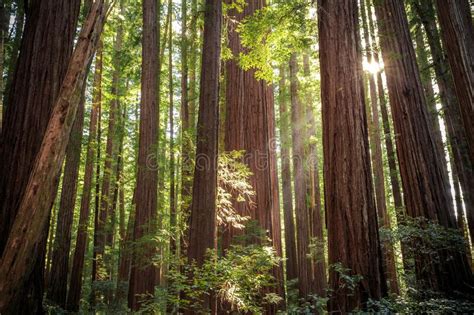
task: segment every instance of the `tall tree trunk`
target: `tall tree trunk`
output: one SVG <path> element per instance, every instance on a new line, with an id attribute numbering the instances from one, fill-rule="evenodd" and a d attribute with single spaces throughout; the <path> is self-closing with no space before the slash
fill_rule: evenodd
<path id="1" fill-rule="evenodd" d="M 195 52 L 191 49 L 194 47 L 191 41 L 191 46 L 187 35 L 188 29 L 192 32 L 196 32 L 188 23 L 188 17 L 187 0 L 182 0 L 181 15 L 182 16 L 181 21 L 182 24 L 181 35 L 181 107 L 180 111 L 181 117 L 181 162 L 181 215 L 185 222 L 189 216 L 189 208 L 192 191 L 192 152 L 194 149 L 192 135 L 194 126 L 191 126 L 190 111 L 191 96 L 194 97 L 195 92 L 192 90 L 188 92 L 188 77 L 189 73 L 188 56 L 188 52 L 192 53 L 190 58 L 195 59 Z M 192 22 L 194 18 L 193 16 L 191 22 Z"/>
<path id="2" fill-rule="evenodd" d="M 328 226 L 329 260 L 331 267 L 329 278 L 330 287 L 334 292 L 329 302 L 329 311 L 348 312 L 356 308 L 363 309 L 369 298 L 377 300 L 384 294 L 382 284 L 385 280 L 382 271 L 376 207 L 372 185 L 365 101 L 364 101 L 358 28 L 357 1 L 324 0 L 320 2 L 319 13 L 319 23 L 323 127 L 325 206 Z M 347 288 L 340 285 L 344 282 L 338 266 L 348 269 L 349 275 L 359 275 L 363 277 L 350 295 Z"/>
<path id="3" fill-rule="evenodd" d="M 432 1 L 428 0 L 419 0 L 413 3 L 416 12 L 420 18 L 425 30 L 433 61 L 434 69 L 442 106 L 444 111 L 448 137 L 452 153 L 454 167 L 459 177 L 459 181 L 462 187 L 463 200 L 466 208 L 467 218 L 471 239 L 474 235 L 474 170 L 469 155 L 468 143 L 462 121 L 453 81 L 452 74 L 442 48 L 439 34 L 436 22 L 435 11 Z"/>
<path id="4" fill-rule="evenodd" d="M 471 165 L 474 165 L 474 65 L 474 30 L 471 12 L 471 8 L 468 0 L 436 0 L 440 27 L 444 44 L 453 76 L 455 89 L 457 95 L 460 111 L 463 121 L 467 140 L 470 152 Z"/>
<path id="5" fill-rule="evenodd" d="M 445 176 L 437 149 L 432 136 L 432 132 L 421 81 L 416 62 L 415 52 L 410 37 L 405 10 L 402 2 L 391 0 L 386 0 L 375 5 L 380 32 L 380 39 L 386 72 L 395 130 L 398 135 L 397 139 L 397 149 L 407 214 L 412 217 L 423 217 L 436 221 L 441 225 L 448 228 L 457 228 L 452 207 Z M 416 253 L 415 262 L 415 269 L 417 278 L 422 286 L 432 289 L 452 293 L 453 289 L 462 290 L 466 282 L 471 282 L 471 273 L 463 256 L 459 253 L 439 252 L 442 262 L 436 265 L 428 256 Z M 447 255 L 452 255 L 452 259 L 447 260 Z M 404 58 L 396 58 L 392 56 L 404 56 Z"/>
<path id="6" fill-rule="evenodd" d="M 156 231 L 156 217 L 158 206 L 157 202 L 158 180 L 157 168 L 149 163 L 157 160 L 158 136 L 159 107 L 158 90 L 158 73 L 159 65 L 158 54 L 159 50 L 158 41 L 158 19 L 157 0 L 143 0 L 142 6 L 143 12 L 142 61 L 140 123 L 140 130 L 136 195 L 136 207 L 133 240 L 141 243 L 136 247 L 137 251 L 132 257 L 132 262 L 128 296 L 128 305 L 134 311 L 139 310 L 144 300 L 143 295 L 154 295 L 156 269 L 153 263 L 153 258 L 156 251 L 150 241 L 146 241 L 142 238 L 153 236 Z"/>
<path id="7" fill-rule="evenodd" d="M 322 213 L 320 184 L 319 175 L 318 157 L 316 141 L 317 136 L 316 131 L 315 114 L 313 106 L 312 96 L 309 92 L 305 92 L 305 112 L 307 129 L 305 139 L 307 139 L 307 171 L 308 185 L 307 189 L 310 200 L 309 204 L 310 210 L 310 233 L 311 237 L 315 242 L 315 253 L 316 257 L 313 257 L 312 268 L 313 277 L 312 282 L 314 292 L 320 296 L 325 296 L 327 283 L 326 266 L 324 251 L 325 238 L 323 232 L 324 218 Z M 305 78 L 310 80 L 310 62 L 308 54 L 303 54 L 303 70 Z"/>
<path id="8" fill-rule="evenodd" d="M 366 75 L 369 83 L 370 104 L 368 124 L 369 126 L 369 137 L 370 141 L 374 183 L 378 218 L 384 228 L 391 230 L 391 224 L 390 217 L 387 210 L 384 169 L 382 153 L 381 139 L 379 123 L 379 116 L 377 90 L 375 79 L 375 74 L 369 73 Z M 382 243 L 383 254 L 382 259 L 385 275 L 389 285 L 390 292 L 399 295 L 399 290 L 393 245 L 388 241 Z M 373 45 L 369 36 L 369 29 L 365 5 L 365 1 L 361 1 L 360 9 L 362 20 L 362 27 L 364 36 L 367 59 L 370 63 L 375 63 L 371 49 Z"/>
<path id="9" fill-rule="evenodd" d="M 89 138 L 88 138 L 83 189 L 81 199 L 80 213 L 76 241 L 76 246 L 74 252 L 66 306 L 65 309 L 77 312 L 79 309 L 79 305 L 82 289 L 82 283 L 85 255 L 87 244 L 92 184 L 94 169 L 94 160 L 98 144 L 97 139 L 97 130 L 102 97 L 102 92 L 101 87 L 102 83 L 102 42 L 99 42 L 96 55 L 94 81 L 93 86 L 93 100 L 89 128 Z"/>
<path id="10" fill-rule="evenodd" d="M 34 268 L 40 261 L 42 236 L 47 227 L 49 215 L 57 186 L 61 167 L 64 157 L 72 125 L 74 121 L 89 62 L 95 50 L 105 19 L 105 10 L 103 1 L 97 1 L 93 6 L 84 24 L 75 50 L 72 56 L 62 85 L 56 101 L 40 148 L 25 190 L 18 207 L 18 214 L 14 222 L 3 253 L 0 265 L 0 274 L 7 275 L 0 279 L 0 312 L 9 313 L 9 309 L 31 275 Z"/>
<path id="11" fill-rule="evenodd" d="M 307 200 L 307 179 L 305 176 L 305 162 L 307 161 L 304 148 L 305 128 L 305 113 L 298 96 L 299 83 L 297 78 L 298 70 L 297 54 L 293 53 L 290 59 L 290 84 L 291 106 L 292 140 L 293 168 L 295 199 L 296 227 L 297 231 L 296 235 L 297 245 L 298 275 L 298 286 L 301 299 L 307 297 L 311 292 L 312 271 L 311 260 L 309 257 L 310 233 L 310 226 L 309 222 L 310 218 Z"/>
<path id="12" fill-rule="evenodd" d="M 196 165 L 194 175 L 189 236 L 189 246 L 187 252 L 189 262 L 195 261 L 199 266 L 203 263 L 208 249 L 216 250 L 217 246 L 216 212 L 217 164 L 218 125 L 219 85 L 221 40 L 222 0 L 206 0 L 205 9 L 203 47 L 200 88 L 199 113 L 197 135 Z M 209 309 L 215 314 L 215 308 L 212 295 L 202 297 L 201 305 L 205 309 Z M 186 314 L 193 314 L 192 310 L 187 310 Z"/>
<path id="13" fill-rule="evenodd" d="M 104 250 L 106 245 L 110 246 L 111 242 L 111 219 L 113 214 L 111 213 L 113 200 L 112 196 L 111 177 L 113 176 L 116 163 L 116 148 L 117 126 L 116 121 L 119 114 L 120 100 L 119 101 L 120 77 L 121 73 L 120 56 L 122 47 L 123 33 L 123 26 L 121 22 L 118 27 L 114 44 L 112 65 L 114 69 L 112 75 L 112 85 L 111 89 L 112 99 L 110 103 L 108 125 L 105 158 L 102 182 L 100 208 L 98 239 L 99 252 L 102 257 L 98 257 L 100 264 L 104 258 Z"/>
<path id="14" fill-rule="evenodd" d="M 265 0 L 258 1 L 246 1 L 242 13 L 232 9 L 229 13 L 237 24 L 229 26 L 228 35 L 229 45 L 234 57 L 226 63 L 226 118 L 225 147 L 226 151 L 239 150 L 245 150 L 245 155 L 244 159 L 252 174 L 249 180 L 255 192 L 254 202 L 241 203 L 238 207 L 241 215 L 245 215 L 258 222 L 261 228 L 267 231 L 277 255 L 281 257 L 282 253 L 279 201 L 276 155 L 273 141 L 275 137 L 274 99 L 272 84 L 255 78 L 255 70 L 245 70 L 241 69 L 236 58 L 244 51 L 237 29 L 239 23 L 267 5 Z M 280 295 L 284 295 L 283 284 L 283 273 L 282 264 L 273 270 L 273 274 L 278 284 L 271 290 Z M 267 312 L 274 312 L 268 308 Z"/>
<path id="15" fill-rule="evenodd" d="M 62 308 L 65 308 L 66 302 L 68 272 L 69 270 L 69 257 L 71 242 L 71 232 L 74 214 L 78 176 L 80 163 L 82 135 L 83 128 L 85 99 L 84 89 L 74 123 L 71 132 L 69 142 L 67 146 L 61 195 L 60 207 L 59 207 L 55 240 L 53 247 L 51 270 L 49 274 L 47 298 L 52 302 L 58 305 Z"/>
<path id="16" fill-rule="evenodd" d="M 293 210 L 293 199 L 291 179 L 291 171 L 290 150 L 291 144 L 290 140 L 289 119 L 290 113 L 287 106 L 287 99 L 286 74 L 285 67 L 280 67 L 279 98 L 280 122 L 281 160 L 281 167 L 282 189 L 285 236 L 286 276 L 288 280 L 296 279 L 298 276 L 297 271 L 298 265 L 296 253 L 296 235 Z"/>
<path id="17" fill-rule="evenodd" d="M 20 202 L 24 197 L 29 178 L 52 112 L 52 109 L 67 69 L 72 50 L 80 4 L 80 0 L 75 0 L 63 3 L 58 6 L 56 2 L 50 0 L 46 1 L 30 1 L 26 25 L 14 77 L 9 88 L 4 115 L 0 149 L 0 156 L 2 160 L 0 186 L 0 214 L 1 218 L 0 233 L 0 253 L 4 252 L 7 240 L 20 206 Z M 41 233 L 41 246 L 38 250 L 37 266 L 34 273 L 28 273 L 32 278 L 21 283 L 26 286 L 21 290 L 15 289 L 16 297 L 8 297 L 12 302 L 9 306 L 11 312 L 34 312 L 41 307 L 42 294 L 42 268 L 48 228 L 47 223 Z M 24 298 L 29 295 L 28 299 Z"/>

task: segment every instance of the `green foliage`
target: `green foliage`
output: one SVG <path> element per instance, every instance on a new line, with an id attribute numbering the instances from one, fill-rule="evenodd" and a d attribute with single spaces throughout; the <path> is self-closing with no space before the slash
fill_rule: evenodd
<path id="1" fill-rule="evenodd" d="M 196 311 L 200 310 L 199 300 L 204 296 L 213 293 L 219 301 L 229 303 L 235 310 L 242 312 L 261 313 L 265 305 L 279 303 L 282 298 L 274 294 L 264 292 L 264 288 L 274 286 L 274 281 L 271 270 L 281 262 L 276 255 L 272 247 L 258 244 L 250 245 L 234 245 L 226 251 L 226 255 L 220 258 L 215 252 L 209 251 L 206 259 L 202 266 L 193 265 L 186 265 L 184 273 L 172 271 L 169 275 L 171 285 L 168 295 L 168 302 L 173 303 L 179 303 L 186 308 L 191 308 Z M 185 299 L 177 300 L 177 292 L 185 293 Z"/>
<path id="2" fill-rule="evenodd" d="M 410 257 L 416 254 L 421 255 L 429 255 L 432 263 L 440 263 L 444 259 L 450 259 L 450 257 L 441 256 L 439 252 L 448 253 L 465 253 L 468 246 L 464 237 L 460 230 L 446 228 L 435 222 L 422 217 L 414 218 L 406 216 L 399 222 L 397 227 L 390 230 L 385 228 L 381 228 L 380 235 L 382 243 L 388 241 L 392 243 L 400 242 L 408 245 L 406 248 Z"/>
<path id="3" fill-rule="evenodd" d="M 223 225 L 228 224 L 238 229 L 242 229 L 248 218 L 237 213 L 234 207 L 236 202 L 238 203 L 245 202 L 251 205 L 253 204 L 252 198 L 255 194 L 252 186 L 249 182 L 249 179 L 252 174 L 247 165 L 242 162 L 244 151 L 232 151 L 220 154 L 218 161 L 218 177 L 217 198 L 216 202 L 217 206 L 217 219 L 218 225 Z"/>
<path id="4" fill-rule="evenodd" d="M 238 58 L 240 66 L 246 70 L 254 69 L 256 77 L 271 82 L 274 78 L 274 73 L 273 69 L 274 63 L 279 63 L 288 61 L 290 55 L 294 52 L 303 50 L 307 48 L 311 45 L 312 39 L 316 33 L 315 20 L 308 15 L 308 9 L 312 6 L 312 1 L 304 0 L 284 1 L 280 0 L 274 2 L 270 5 L 258 11 L 251 17 L 247 18 L 238 26 L 237 30 L 240 34 L 242 45 L 246 48 L 246 52 L 234 57 Z"/>
<path id="5" fill-rule="evenodd" d="M 384 298 L 378 301 L 373 300 L 369 300 L 368 305 L 368 310 L 384 314 L 398 313 L 409 314 L 470 314 L 474 309 L 474 303 L 470 301 L 457 299 L 450 299 L 438 294 L 431 292 L 428 297 L 426 296 L 428 292 L 414 292 L 407 297 L 395 296 Z M 423 298 L 417 297 L 418 293 L 423 296 Z"/>

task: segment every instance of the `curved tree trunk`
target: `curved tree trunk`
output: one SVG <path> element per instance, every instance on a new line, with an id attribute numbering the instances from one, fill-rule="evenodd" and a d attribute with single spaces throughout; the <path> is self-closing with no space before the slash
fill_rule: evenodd
<path id="1" fill-rule="evenodd" d="M 19 209 L 20 203 L 24 196 L 30 175 L 51 115 L 54 104 L 64 78 L 72 51 L 80 5 L 80 0 L 62 2 L 59 6 L 56 1 L 48 0 L 35 0 L 29 2 L 27 17 L 20 53 L 12 80 L 8 87 L 8 94 L 4 116 L 0 149 L 1 170 L 0 187 L 0 254 L 4 251 L 9 234 Z M 11 305 L 10 312 L 34 312 L 41 308 L 42 295 L 43 259 L 48 229 L 47 224 L 40 236 L 43 240 L 38 251 L 39 258 L 33 277 L 25 282 L 25 286 Z M 29 295 L 28 299 L 24 298 Z"/>
<path id="2" fill-rule="evenodd" d="M 36 265 L 40 263 L 42 248 L 42 235 L 46 229 L 51 208 L 59 179 L 60 172 L 71 130 L 75 117 L 88 65 L 97 45 L 98 38 L 101 32 L 105 18 L 105 10 L 103 1 L 99 1 L 94 4 L 85 22 L 74 52 L 71 58 L 67 72 L 51 114 L 51 118 L 49 122 L 23 196 L 18 209 L 18 214 L 14 222 L 4 250 L 0 266 L 0 274 L 7 275 L 0 279 L 0 313 L 10 313 L 9 309 L 18 296 L 24 300 L 25 296 L 21 296 L 21 291 L 31 275 Z"/>

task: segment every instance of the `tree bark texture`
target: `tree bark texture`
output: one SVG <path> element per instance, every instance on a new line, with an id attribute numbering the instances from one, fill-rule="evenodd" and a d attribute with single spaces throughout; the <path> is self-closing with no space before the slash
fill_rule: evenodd
<path id="1" fill-rule="evenodd" d="M 444 46 L 446 50 L 454 81 L 455 90 L 458 98 L 458 103 L 463 121 L 466 136 L 470 152 L 471 165 L 474 165 L 474 30 L 471 12 L 471 7 L 468 0 L 437 0 L 438 15 Z"/>
<path id="2" fill-rule="evenodd" d="M 242 12 L 230 11 L 229 13 L 237 24 L 229 25 L 228 36 L 229 46 L 234 58 L 226 62 L 226 111 L 225 134 L 225 151 L 241 150 L 245 151 L 244 159 L 252 174 L 250 182 L 255 192 L 253 203 L 248 203 L 236 205 L 236 209 L 243 215 L 257 221 L 261 227 L 266 231 L 278 256 L 282 255 L 280 218 L 276 155 L 274 146 L 275 136 L 275 122 L 273 92 L 271 84 L 255 78 L 255 70 L 245 71 L 241 69 L 236 58 L 244 51 L 239 35 L 236 29 L 239 23 L 247 17 L 251 16 L 258 10 L 266 6 L 265 0 L 247 1 Z M 272 272 L 278 284 L 275 289 L 278 294 L 283 294 L 283 273 L 282 264 Z"/>
<path id="3" fill-rule="evenodd" d="M 0 196 L 0 254 L 4 251 L 8 237 L 19 209 L 38 152 L 57 96 L 63 79 L 65 75 L 72 50 L 80 4 L 80 0 L 75 0 L 58 4 L 54 1 L 40 1 L 36 0 L 29 2 L 28 14 L 20 52 L 13 77 L 9 84 L 1 138 L 0 153 L 1 164 Z M 22 293 L 17 291 L 19 299 L 10 305 L 12 312 L 34 312 L 37 308 L 41 309 L 43 278 L 43 260 L 40 258 L 31 279 L 25 282 L 25 287 Z M 45 247 L 48 231 L 47 224 L 41 234 L 42 242 L 37 254 L 41 257 L 45 256 Z M 29 298 L 25 299 L 28 294 Z"/>
<path id="4" fill-rule="evenodd" d="M 158 115 L 159 111 L 158 94 L 158 73 L 159 65 L 158 54 L 159 50 L 158 39 L 157 2 L 153 0 L 143 0 L 142 5 L 143 12 L 142 63 L 140 118 L 140 130 L 136 192 L 136 208 L 133 240 L 142 242 L 132 257 L 132 261 L 128 297 L 128 303 L 131 310 L 138 311 L 142 304 L 144 298 L 139 295 L 153 295 L 156 282 L 156 268 L 152 263 L 153 258 L 156 251 L 150 241 L 143 240 L 144 237 L 152 237 L 156 231 L 156 226 L 155 222 L 158 208 L 157 200 L 158 182 L 158 177 L 156 165 L 158 144 Z"/>
<path id="5" fill-rule="evenodd" d="M 41 253 L 41 236 L 46 229 L 51 208 L 58 182 L 61 168 L 70 134 L 76 113 L 88 64 L 95 50 L 104 23 L 106 10 L 102 1 L 97 1 L 93 6 L 84 24 L 75 50 L 72 56 L 62 85 L 57 98 L 40 148 L 20 204 L 17 217 L 14 222 L 2 256 L 0 267 L 0 274 L 7 275 L 0 279 L 0 311 L 6 313 L 32 273 Z"/>
<path id="6" fill-rule="evenodd" d="M 382 284 L 385 280 L 382 271 L 376 207 L 372 185 L 366 113 L 363 91 L 358 30 L 357 1 L 324 0 L 319 3 L 319 23 L 323 127 L 325 195 L 325 206 L 328 228 L 328 240 L 330 272 L 329 277 L 329 284 L 334 293 L 329 302 L 329 310 L 346 313 L 356 308 L 364 309 L 368 299 L 379 299 L 382 295 Z M 338 271 L 337 265 L 349 269 L 349 275 L 359 275 L 363 278 L 349 296 L 347 289 L 341 286 L 344 281 Z"/>
<path id="7" fill-rule="evenodd" d="M 218 126 L 219 85 L 220 65 L 221 38 L 222 0 L 206 0 L 205 4 L 201 75 L 200 81 L 199 112 L 197 127 L 197 139 L 196 160 L 193 185 L 193 194 L 189 232 L 189 244 L 187 255 L 190 262 L 195 261 L 199 266 L 204 262 L 207 250 L 217 250 L 216 209 L 217 168 Z M 215 313 L 215 309 L 212 295 L 204 297 L 201 304 L 204 309 L 212 310 L 211 313 Z M 189 309 L 186 314 L 194 314 Z"/>
<path id="8" fill-rule="evenodd" d="M 81 152 L 82 133 L 84 120 L 85 90 L 84 90 L 77 110 L 76 117 L 71 132 L 66 151 L 66 159 L 63 178 L 60 204 L 57 219 L 57 224 L 53 248 L 51 268 L 49 275 L 47 295 L 48 299 L 62 308 L 65 308 L 66 302 L 68 271 L 69 273 L 69 258 L 71 243 L 71 233 L 76 199 L 77 181 L 79 171 Z"/>
<path id="9" fill-rule="evenodd" d="M 403 3 L 391 0 L 386 0 L 376 4 L 375 9 L 380 31 L 380 38 L 386 73 L 393 119 L 396 133 L 397 149 L 407 214 L 412 217 L 424 217 L 437 222 L 445 227 L 452 228 L 457 227 L 447 186 L 438 151 L 432 135 L 431 125 L 419 72 L 417 67 L 415 53 L 409 32 L 407 19 Z M 434 264 L 430 258 L 425 255 L 415 255 L 415 269 L 420 285 L 431 289 L 444 291 L 449 294 L 454 288 L 459 289 L 463 287 L 465 283 L 471 281 L 471 273 L 463 256 L 458 253 L 452 253 L 453 257 L 450 261 L 446 260 L 448 253 L 440 252 L 442 263 Z"/>

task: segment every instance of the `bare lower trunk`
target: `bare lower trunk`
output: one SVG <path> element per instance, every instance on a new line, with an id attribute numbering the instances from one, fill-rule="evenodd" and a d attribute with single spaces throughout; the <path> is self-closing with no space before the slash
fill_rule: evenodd
<path id="1" fill-rule="evenodd" d="M 331 266 L 329 278 L 330 288 L 334 291 L 329 303 L 329 311 L 346 313 L 356 308 L 365 309 L 368 299 L 378 299 L 383 295 L 382 285 L 384 278 L 381 268 L 381 260 L 376 207 L 372 185 L 366 113 L 363 91 L 360 52 L 358 48 L 359 43 L 357 9 L 356 1 L 325 0 L 320 2 L 319 13 L 319 24 L 323 119 L 323 131 L 325 195 L 325 206 L 328 226 L 329 262 Z M 343 285 L 340 267 L 347 268 L 350 275 L 361 275 L 363 278 L 351 293 Z"/>
<path id="2" fill-rule="evenodd" d="M 454 216 L 445 177 L 436 145 L 432 137 L 431 125 L 427 111 L 426 102 L 416 62 L 415 52 L 410 38 L 405 10 L 402 2 L 391 0 L 386 0 L 382 3 L 378 3 L 375 8 L 379 24 L 381 45 L 385 66 L 395 128 L 397 135 L 397 148 L 407 214 L 412 217 L 423 217 L 436 221 L 444 227 L 453 228 L 457 227 Z M 416 275 L 420 285 L 435 290 L 440 290 L 450 294 L 455 288 L 461 291 L 465 289 L 465 283 L 471 281 L 471 273 L 463 256 L 458 253 L 439 252 L 441 263 L 436 264 L 427 256 L 416 253 L 415 262 Z M 405 58 L 393 58 L 401 55 Z M 447 259 L 448 255 L 452 255 L 452 259 Z"/>
<path id="3" fill-rule="evenodd" d="M 71 242 L 71 232 L 73 220 L 77 186 L 77 179 L 79 170 L 81 151 L 82 134 L 84 118 L 85 95 L 83 90 L 83 93 L 72 129 L 66 152 L 66 159 L 63 178 L 60 206 L 59 208 L 55 240 L 53 247 L 51 270 L 49 276 L 47 298 L 62 308 L 65 308 L 66 302 L 68 272 L 69 270 L 69 257 Z"/>
<path id="4" fill-rule="evenodd" d="M 136 207 L 134 226 L 133 241 L 140 241 L 137 251 L 132 257 L 132 261 L 128 297 L 128 306 L 135 311 L 139 310 L 144 301 L 150 299 L 150 295 L 154 295 L 156 276 L 156 268 L 152 262 L 156 251 L 150 241 L 144 241 L 143 237 L 152 237 L 156 231 L 156 216 L 158 208 L 157 200 L 158 178 L 156 164 L 158 157 L 156 156 L 158 145 L 158 115 L 159 111 L 158 94 L 158 71 L 159 67 L 158 52 L 157 2 L 153 0 L 144 0 L 142 5 L 143 11 L 142 64 L 140 118 L 140 130 L 136 193 L 135 197 Z"/>
<path id="5" fill-rule="evenodd" d="M 221 0 L 206 0 L 205 9 L 203 48 L 199 105 L 200 103 L 197 133 L 196 165 L 194 175 L 193 194 L 189 232 L 189 246 L 187 252 L 189 262 L 195 261 L 199 266 L 203 263 L 208 249 L 217 250 L 216 209 L 217 163 L 218 113 L 221 37 L 222 5 Z M 213 295 L 209 296 L 203 296 L 200 302 L 203 309 L 209 310 L 215 315 L 215 305 Z M 192 310 L 188 310 L 184 314 L 194 314 Z"/>
<path id="6" fill-rule="evenodd" d="M 439 23 L 441 27 L 441 32 L 454 80 L 454 84 L 458 100 L 461 115 L 463 122 L 470 153 L 471 165 L 474 165 L 474 70 L 474 30 L 471 12 L 471 7 L 468 0 L 437 0 Z"/>
<path id="7" fill-rule="evenodd" d="M 12 229 L 4 250 L 0 266 L 0 273 L 7 276 L 0 279 L 0 311 L 7 313 L 9 307 L 32 272 L 36 264 L 41 262 L 41 236 L 46 229 L 53 200 L 72 125 L 74 121 L 83 85 L 87 67 L 97 45 L 98 38 L 102 30 L 105 17 L 104 3 L 100 1 L 94 4 L 89 15 L 84 24 L 78 43 L 69 63 L 69 67 L 56 101 L 40 148 L 25 190 L 24 196 L 21 200 L 17 217 L 13 224 Z"/>
<path id="8" fill-rule="evenodd" d="M 100 41 L 96 58 L 94 80 L 93 101 L 89 129 L 89 135 L 85 165 L 85 169 L 83 189 L 82 193 L 78 229 L 76 239 L 76 247 L 73 256 L 71 273 L 69 285 L 69 291 L 67 297 L 66 309 L 70 311 L 78 311 L 82 288 L 82 282 L 85 256 L 87 244 L 90 212 L 91 193 L 94 168 L 94 162 L 96 151 L 97 130 L 101 103 L 102 57 L 102 45 Z"/>

